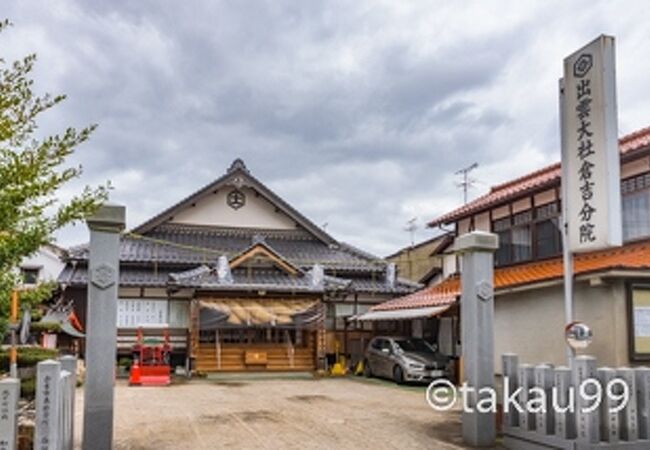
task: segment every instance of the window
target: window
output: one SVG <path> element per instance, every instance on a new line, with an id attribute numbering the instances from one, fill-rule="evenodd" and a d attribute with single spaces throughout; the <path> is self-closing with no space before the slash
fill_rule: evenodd
<path id="1" fill-rule="evenodd" d="M 23 284 L 28 285 L 34 285 L 38 283 L 38 280 L 40 269 L 36 268 L 21 268 L 21 275 Z"/>
<path id="2" fill-rule="evenodd" d="M 525 261 L 531 259 L 532 251 L 532 240 L 530 223 L 532 218 L 532 211 L 527 211 L 513 216 L 511 222 L 510 218 L 500 219 L 494 223 L 494 230 L 497 234 L 499 238 L 499 248 L 496 253 L 495 258 L 496 265 L 503 265 Z"/>
<path id="3" fill-rule="evenodd" d="M 560 254 L 562 250 L 562 242 L 558 204 L 554 202 L 537 208 L 535 214 L 536 218 L 535 231 L 535 244 L 536 258 L 540 259 L 555 256 Z"/>
<path id="4" fill-rule="evenodd" d="M 494 232 L 498 235 L 499 247 L 495 254 L 495 264 L 498 266 L 507 264 L 511 262 L 511 242 L 510 217 L 496 221 L 495 221 L 493 226 Z"/>
<path id="5" fill-rule="evenodd" d="M 500 266 L 555 256 L 561 253 L 561 234 L 559 226 L 559 209 L 556 201 L 515 215 L 511 217 L 504 218 L 493 222 L 493 230 L 499 237 L 499 247 L 495 254 L 495 265 Z"/>
<path id="6" fill-rule="evenodd" d="M 621 182 L 623 226 L 623 236 L 624 240 L 630 240 L 650 235 L 650 174 L 646 174 L 624 180 Z"/>
<path id="7" fill-rule="evenodd" d="M 558 255 L 561 251 L 561 233 L 559 227 L 559 217 L 545 220 L 536 223 L 535 228 L 535 246 L 537 253 L 537 258 L 545 258 Z"/>
<path id="8" fill-rule="evenodd" d="M 531 233 L 531 229 L 530 225 L 525 225 L 523 226 L 513 227 L 512 232 L 512 240 L 511 244 L 512 252 L 512 262 L 522 262 L 531 259 L 532 240 Z"/>

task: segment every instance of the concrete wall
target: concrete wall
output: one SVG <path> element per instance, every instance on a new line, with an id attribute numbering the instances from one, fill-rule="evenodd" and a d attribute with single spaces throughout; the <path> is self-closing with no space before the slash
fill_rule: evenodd
<path id="1" fill-rule="evenodd" d="M 290 217 L 275 209 L 275 206 L 261 196 L 257 196 L 253 190 L 245 187 L 239 190 L 245 194 L 245 205 L 236 210 L 227 205 L 227 196 L 234 188 L 226 188 L 206 197 L 184 210 L 175 215 L 171 222 L 176 223 L 200 225 L 236 227 L 243 228 L 290 229 L 296 229 L 296 224 Z"/>
<path id="2" fill-rule="evenodd" d="M 520 362 L 533 363 L 549 362 L 556 365 L 566 365 L 564 333 L 564 306 L 563 289 L 561 285 L 522 292 L 498 295 L 495 302 L 495 369 L 499 374 L 501 370 L 500 354 L 510 352 L 520 354 Z M 594 340 L 587 353 L 596 357 L 600 366 L 622 366 L 629 365 L 628 350 L 626 299 L 624 285 L 621 280 L 599 286 L 591 286 L 586 282 L 578 282 L 575 286 L 575 319 L 584 322 L 590 326 L 594 334 Z"/>
<path id="3" fill-rule="evenodd" d="M 399 277 L 405 278 L 413 281 L 418 282 L 434 267 L 441 267 L 442 263 L 439 255 L 433 256 L 431 254 L 439 245 L 443 238 L 443 237 L 429 241 L 417 245 L 412 248 L 408 247 L 397 253 L 386 258 L 387 261 L 396 263 Z"/>

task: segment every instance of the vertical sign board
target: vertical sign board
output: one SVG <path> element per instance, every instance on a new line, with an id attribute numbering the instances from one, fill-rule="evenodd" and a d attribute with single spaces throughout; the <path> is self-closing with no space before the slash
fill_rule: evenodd
<path id="1" fill-rule="evenodd" d="M 17 427 L 17 419 L 18 401 L 20 394 L 20 380 L 15 378 L 5 378 L 0 381 L 0 450 L 16 450 L 18 438 Z"/>
<path id="2" fill-rule="evenodd" d="M 565 59 L 561 112 L 562 140 L 562 177 L 563 201 L 566 213 L 565 221 L 568 227 L 568 247 L 571 254 L 622 245 L 621 199 L 620 194 L 620 162 L 618 143 L 614 39 L 603 35 Z"/>

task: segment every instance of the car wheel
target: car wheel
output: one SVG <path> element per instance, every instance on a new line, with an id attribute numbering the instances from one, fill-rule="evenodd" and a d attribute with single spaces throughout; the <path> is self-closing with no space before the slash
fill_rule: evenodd
<path id="1" fill-rule="evenodd" d="M 373 376 L 371 368 L 369 363 L 368 360 L 364 360 L 363 365 L 364 363 L 363 369 L 363 373 L 365 377 L 369 378 Z"/>
<path id="2" fill-rule="evenodd" d="M 398 384 L 403 384 L 404 382 L 403 369 L 398 365 L 394 367 L 393 372 L 393 377 L 394 381 Z"/>

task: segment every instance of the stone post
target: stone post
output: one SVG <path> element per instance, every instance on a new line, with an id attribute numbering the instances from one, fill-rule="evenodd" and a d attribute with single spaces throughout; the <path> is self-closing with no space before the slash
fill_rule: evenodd
<path id="1" fill-rule="evenodd" d="M 571 403 L 575 396 L 572 397 L 570 393 L 572 388 L 572 370 L 568 367 L 556 367 L 554 370 L 554 384 L 556 395 L 554 408 L 557 407 L 554 416 L 554 427 L 555 435 L 561 439 L 573 439 L 575 436 L 575 430 L 574 415 L 570 410 Z"/>
<path id="2" fill-rule="evenodd" d="M 580 443 L 591 444 L 597 444 L 600 440 L 600 416 L 598 410 L 587 412 L 583 409 L 588 409 L 591 405 L 580 393 L 580 386 L 587 380 L 597 380 L 596 359 L 590 356 L 580 355 L 575 358 L 573 362 L 573 385 L 576 389 L 575 393 L 576 405 L 575 418 L 577 439 Z M 585 394 L 590 396 L 595 394 L 595 388 L 590 384 L 585 385 Z"/>
<path id="3" fill-rule="evenodd" d="M 535 378 L 534 373 L 534 366 L 527 364 L 519 364 L 519 386 L 522 388 L 519 397 L 519 401 L 523 408 L 523 412 L 519 413 L 519 426 L 522 431 L 534 431 L 536 423 L 534 414 L 530 412 L 526 406 L 531 399 L 532 401 L 531 390 L 534 386 L 534 382 Z"/>
<path id="4" fill-rule="evenodd" d="M 17 429 L 17 417 L 18 401 L 20 394 L 20 380 L 16 378 L 5 378 L 0 381 L 0 450 L 16 450 L 18 438 Z"/>
<path id="5" fill-rule="evenodd" d="M 552 366 L 548 364 L 541 364 L 534 367 L 534 383 L 536 387 L 542 389 L 545 393 L 545 406 L 544 411 L 537 412 L 535 415 L 535 428 L 537 433 L 543 436 L 550 435 L 554 433 L 555 418 L 554 414 L 554 410 L 552 406 L 552 393 L 554 378 L 554 370 Z"/>
<path id="6" fill-rule="evenodd" d="M 636 435 L 629 431 L 626 432 L 631 436 L 623 436 L 624 439 L 631 440 L 630 437 L 636 437 L 642 439 L 650 439 L 650 369 L 646 367 L 641 368 L 631 369 L 627 370 L 634 370 L 635 376 L 635 392 L 630 394 L 630 400 L 624 411 L 625 422 L 624 431 L 633 428 L 629 425 L 632 421 L 636 426 Z M 631 377 L 620 374 L 623 369 L 619 369 L 619 375 L 623 376 L 629 386 Z M 638 402 L 633 404 L 633 401 Z"/>
<path id="7" fill-rule="evenodd" d="M 53 360 L 45 360 L 37 364 L 36 393 L 35 405 L 36 413 L 34 439 L 34 448 L 41 450 L 59 450 L 60 446 L 61 414 L 61 394 L 60 390 L 61 386 L 59 381 L 61 374 L 61 364 Z"/>
<path id="8" fill-rule="evenodd" d="M 474 389 L 477 394 L 470 396 L 467 403 L 472 412 L 464 411 L 462 418 L 463 441 L 472 446 L 490 446 L 494 444 L 496 435 L 495 416 L 493 412 L 478 412 L 475 407 L 484 398 L 489 396 L 478 394 L 481 389 L 490 388 L 494 393 L 494 304 L 493 281 L 493 253 L 498 247 L 498 237 L 491 233 L 476 231 L 457 237 L 455 247 L 462 257 L 461 286 L 461 303 L 462 353 L 464 368 L 464 377 L 468 387 Z"/>
<path id="9" fill-rule="evenodd" d="M 602 440 L 611 444 L 617 444 L 620 440 L 620 420 L 622 415 L 618 412 L 612 412 L 612 409 L 618 405 L 607 394 L 607 387 L 609 383 L 616 379 L 616 370 L 612 368 L 605 367 L 597 369 L 598 378 L 602 387 L 602 402 L 600 408 L 600 436 Z M 622 392 L 616 392 L 617 395 Z"/>
<path id="10" fill-rule="evenodd" d="M 519 360 L 517 354 L 507 353 L 502 355 L 502 371 L 504 391 L 503 396 L 504 398 L 517 390 L 519 386 L 519 378 L 518 374 Z M 503 422 L 505 427 L 515 427 L 519 425 L 519 418 L 516 408 L 513 412 L 514 408 L 510 408 L 506 411 L 504 406 L 503 416 L 504 414 L 504 420 Z M 506 391 L 506 386 L 508 387 L 508 391 Z"/>
<path id="11" fill-rule="evenodd" d="M 90 245 L 88 266 L 88 279 L 86 351 L 85 356 L 86 368 L 84 405 L 83 450 L 112 450 L 113 428 L 113 404 L 117 332 L 116 328 L 118 283 L 119 277 L 119 234 L 125 227 L 125 208 L 119 205 L 105 204 L 87 221 L 90 232 Z"/>
<path id="12" fill-rule="evenodd" d="M 68 433 L 65 434 L 62 443 L 63 450 L 73 450 L 74 430 L 74 420 L 76 384 L 77 364 L 77 358 L 71 355 L 67 355 L 60 358 L 59 359 L 63 370 L 69 372 L 69 377 L 66 378 L 68 384 L 67 389 L 69 396 L 69 398 L 65 400 L 64 419 L 68 425 Z"/>

